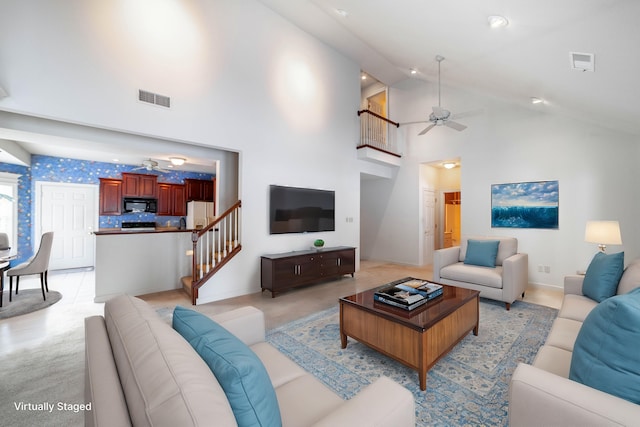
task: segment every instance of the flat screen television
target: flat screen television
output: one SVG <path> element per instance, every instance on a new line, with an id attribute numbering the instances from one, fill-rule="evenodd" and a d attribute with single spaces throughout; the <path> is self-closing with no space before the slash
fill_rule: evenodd
<path id="1" fill-rule="evenodd" d="M 335 191 L 270 185 L 270 234 L 299 233 L 330 231 L 335 231 Z"/>

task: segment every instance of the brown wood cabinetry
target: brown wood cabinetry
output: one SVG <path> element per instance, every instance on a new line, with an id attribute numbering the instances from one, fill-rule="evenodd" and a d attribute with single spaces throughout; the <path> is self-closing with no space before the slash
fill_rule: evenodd
<path id="1" fill-rule="evenodd" d="M 156 215 L 161 216 L 182 216 L 186 215 L 186 209 L 185 186 L 180 184 L 162 183 L 157 184 L 158 208 Z"/>
<path id="2" fill-rule="evenodd" d="M 347 274 L 353 275 L 355 271 L 355 247 L 336 247 L 319 250 L 300 251 L 261 256 L 261 287 L 263 291 L 268 288 L 274 298 L 278 293 L 288 289 L 322 280 L 340 277 Z"/>
<path id="3" fill-rule="evenodd" d="M 186 197 L 186 201 L 206 201 L 210 202 L 214 201 L 215 195 L 215 179 L 211 180 L 185 179 Z"/>
<path id="4" fill-rule="evenodd" d="M 121 215 L 122 201 L 122 180 L 107 178 L 100 178 L 99 197 L 99 215 Z"/>
<path id="5" fill-rule="evenodd" d="M 122 172 L 122 197 L 129 197 L 157 198 L 157 176 L 155 175 L 140 174 L 134 173 L 128 173 Z"/>

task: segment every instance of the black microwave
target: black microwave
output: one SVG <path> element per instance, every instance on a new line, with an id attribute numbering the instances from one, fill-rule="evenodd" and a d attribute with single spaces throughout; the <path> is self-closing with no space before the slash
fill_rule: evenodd
<path id="1" fill-rule="evenodd" d="M 123 212 L 128 213 L 140 213 L 144 212 L 155 213 L 157 212 L 157 199 L 131 198 L 123 198 Z"/>

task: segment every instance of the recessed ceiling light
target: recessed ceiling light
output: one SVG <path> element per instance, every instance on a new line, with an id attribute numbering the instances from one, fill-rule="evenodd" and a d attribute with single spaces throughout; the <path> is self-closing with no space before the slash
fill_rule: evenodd
<path id="1" fill-rule="evenodd" d="M 454 162 L 446 162 L 442 164 L 445 169 L 451 169 L 456 167 L 456 163 Z"/>
<path id="2" fill-rule="evenodd" d="M 541 99 L 536 97 L 531 97 L 531 103 L 534 104 L 539 104 L 545 102 Z"/>
<path id="3" fill-rule="evenodd" d="M 491 28 L 497 29 L 498 28 L 503 28 L 507 26 L 508 26 L 509 22 L 504 16 L 498 15 L 492 15 L 488 17 L 488 22 Z"/>
<path id="4" fill-rule="evenodd" d="M 339 15 L 344 18 L 348 17 L 349 13 L 345 10 L 341 9 L 335 9 L 335 12 Z"/>
<path id="5" fill-rule="evenodd" d="M 118 162 L 121 161 L 117 158 L 113 158 L 112 161 L 114 162 Z"/>
<path id="6" fill-rule="evenodd" d="M 361 78 L 362 80 L 366 80 L 367 78 L 366 74 L 364 73 L 362 73 Z"/>
<path id="7" fill-rule="evenodd" d="M 418 71 L 416 69 L 412 68 L 411 67 L 410 72 L 412 75 L 418 74 L 417 73 Z"/>

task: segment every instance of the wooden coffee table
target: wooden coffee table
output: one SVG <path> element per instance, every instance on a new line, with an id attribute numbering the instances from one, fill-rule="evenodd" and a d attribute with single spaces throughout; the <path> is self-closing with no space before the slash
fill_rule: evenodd
<path id="1" fill-rule="evenodd" d="M 471 331 L 477 336 L 479 323 L 479 291 L 444 285 L 443 295 L 412 311 L 408 311 L 375 301 L 373 297 L 376 288 L 339 299 L 341 348 L 347 347 L 347 337 L 351 337 L 409 367 L 418 371 L 421 390 L 426 390 L 427 371 L 442 357 L 447 353 Z"/>

